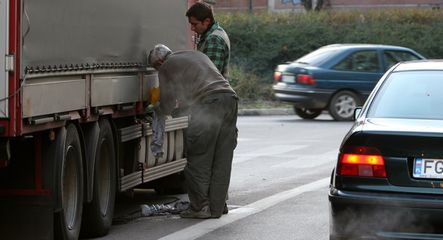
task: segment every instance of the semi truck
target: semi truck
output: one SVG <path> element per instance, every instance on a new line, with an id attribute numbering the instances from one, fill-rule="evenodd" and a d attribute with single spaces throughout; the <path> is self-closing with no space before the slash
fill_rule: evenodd
<path id="1" fill-rule="evenodd" d="M 155 158 L 150 150 L 152 130 L 149 117 L 144 110 L 150 99 L 150 89 L 158 88 L 158 78 L 155 70 L 146 64 L 146 52 L 158 43 L 166 44 L 174 50 L 192 49 L 191 36 L 185 15 L 186 10 L 193 1 L 182 0 L 0 0 L 0 239 L 78 239 L 80 235 L 90 237 L 105 236 L 111 228 L 116 195 L 152 182 L 155 189 L 177 187 L 182 183 L 181 174 L 186 163 L 183 134 L 188 122 L 188 117 L 169 117 L 166 122 L 163 157 Z"/>

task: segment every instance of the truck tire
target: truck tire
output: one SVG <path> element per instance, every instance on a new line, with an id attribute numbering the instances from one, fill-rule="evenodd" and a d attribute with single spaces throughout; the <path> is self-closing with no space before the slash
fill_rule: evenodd
<path id="1" fill-rule="evenodd" d="M 349 121 L 353 120 L 354 110 L 355 108 L 361 104 L 361 102 L 358 96 L 354 93 L 350 91 L 344 90 L 335 94 L 332 98 L 329 105 L 329 112 L 332 117 L 337 121 Z"/>
<path id="2" fill-rule="evenodd" d="M 302 108 L 298 108 L 294 107 L 294 112 L 300 117 L 304 119 L 314 119 L 320 115 L 322 113 L 322 109 L 314 109 Z"/>
<path id="3" fill-rule="evenodd" d="M 100 120 L 99 125 L 100 130 L 96 152 L 95 161 L 93 183 L 93 198 L 91 202 L 85 205 L 82 229 L 82 235 L 90 237 L 98 237 L 106 235 L 109 231 L 112 224 L 114 210 L 116 190 L 116 158 L 113 134 L 111 126 L 108 120 Z"/>
<path id="4" fill-rule="evenodd" d="M 57 149 L 56 152 L 61 152 L 60 163 L 56 170 L 57 181 L 56 184 L 57 199 L 60 201 L 61 211 L 55 213 L 55 239 L 72 240 L 78 239 L 80 232 L 83 207 L 84 186 L 83 177 L 83 158 L 80 139 L 77 129 L 72 123 L 66 127 L 66 133 L 64 143 L 59 145 L 62 149 Z"/>

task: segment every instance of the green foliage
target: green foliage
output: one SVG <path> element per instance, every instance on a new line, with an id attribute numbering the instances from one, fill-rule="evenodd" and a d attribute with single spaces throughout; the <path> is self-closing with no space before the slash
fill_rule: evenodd
<path id="1" fill-rule="evenodd" d="M 259 99 L 272 100 L 272 90 L 270 84 L 260 83 L 259 78 L 255 74 L 246 71 L 235 65 L 230 67 L 230 83 L 242 101 L 245 101 Z"/>
<path id="2" fill-rule="evenodd" d="M 441 36 L 443 36 L 443 12 L 439 10 L 423 9 L 413 9 L 393 10 L 381 9 L 383 10 L 363 11 L 311 11 L 303 13 L 296 12 L 286 13 L 243 13 L 239 12 L 233 13 L 226 12 L 217 14 L 216 18 L 228 33 L 231 41 L 231 70 L 236 76 L 236 89 L 242 98 L 270 98 L 269 87 L 262 87 L 273 82 L 273 70 L 278 64 L 294 60 L 322 46 L 337 43 L 372 43 L 397 45 L 411 48 L 429 58 L 443 58 L 443 44 Z M 251 83 L 255 86 L 245 86 Z"/>

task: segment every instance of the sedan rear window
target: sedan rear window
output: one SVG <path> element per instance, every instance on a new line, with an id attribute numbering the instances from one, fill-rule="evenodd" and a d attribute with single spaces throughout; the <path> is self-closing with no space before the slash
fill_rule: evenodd
<path id="1" fill-rule="evenodd" d="M 441 91 L 443 88 L 443 71 L 414 71 L 412 72 L 402 72 L 392 73 L 385 81 L 376 95 L 368 111 L 368 117 L 383 118 L 400 118 L 423 119 L 443 119 L 443 95 Z"/>
<path id="2" fill-rule="evenodd" d="M 295 62 L 312 65 L 313 66 L 319 66 L 327 61 L 333 57 L 336 57 L 336 53 L 341 50 L 337 49 L 324 47 L 326 48 L 319 48 L 319 49 L 308 54 L 296 60 Z"/>

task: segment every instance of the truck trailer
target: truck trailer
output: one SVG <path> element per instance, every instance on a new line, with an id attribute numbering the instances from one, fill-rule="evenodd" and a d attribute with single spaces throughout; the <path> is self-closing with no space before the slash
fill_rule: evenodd
<path id="1" fill-rule="evenodd" d="M 159 86 L 156 70 L 146 65 L 146 52 L 158 43 L 166 44 L 174 50 L 192 49 L 191 37 L 185 13 L 192 1 L 185 0 L 16 0 L 0 0 L 0 239 L 78 239 L 80 235 L 94 237 L 106 235 L 111 227 L 116 194 L 130 190 L 142 184 L 162 182 L 154 186 L 157 190 L 182 185 L 181 174 L 186 163 L 184 148 L 183 130 L 188 126 L 187 116 L 166 119 L 165 154 L 160 158 L 155 158 L 150 150 L 152 130 L 149 119 L 144 110 L 150 99 L 149 90 Z"/>

